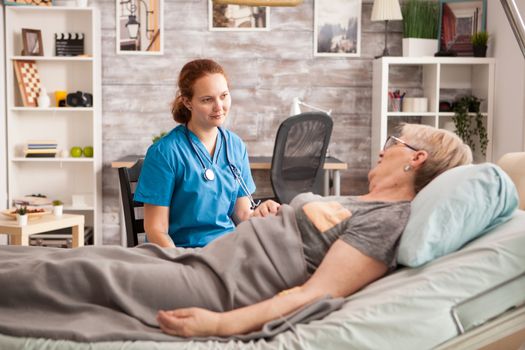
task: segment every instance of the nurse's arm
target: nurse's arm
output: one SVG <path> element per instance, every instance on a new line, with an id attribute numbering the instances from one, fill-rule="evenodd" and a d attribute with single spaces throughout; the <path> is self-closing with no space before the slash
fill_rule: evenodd
<path id="1" fill-rule="evenodd" d="M 154 243 L 162 247 L 174 247 L 175 245 L 168 234 L 169 222 L 169 207 L 153 205 L 144 203 L 144 226 L 148 242 Z"/>
<path id="2" fill-rule="evenodd" d="M 355 248 L 341 240 L 337 240 L 330 248 L 316 272 L 301 286 L 284 291 L 271 298 L 255 304 L 230 311 L 221 313 L 214 312 L 200 308 L 186 308 L 168 311 L 158 311 L 157 320 L 162 330 L 166 333 L 178 336 L 207 336 L 212 335 L 227 336 L 237 334 L 242 334 L 261 329 L 264 324 L 269 321 L 290 313 L 310 302 L 327 294 L 336 297 L 345 297 L 355 292 L 387 273 L 387 266 L 381 262 L 365 255 Z"/>
<path id="3" fill-rule="evenodd" d="M 251 204 L 248 197 L 245 196 L 237 198 L 234 208 L 234 211 L 235 215 L 240 221 L 244 221 L 250 218 L 252 214 L 253 211 L 251 209 Z"/>

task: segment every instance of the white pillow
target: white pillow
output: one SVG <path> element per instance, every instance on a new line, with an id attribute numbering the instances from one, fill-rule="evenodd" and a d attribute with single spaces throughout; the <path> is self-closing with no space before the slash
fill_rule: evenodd
<path id="1" fill-rule="evenodd" d="M 454 168 L 447 171 L 437 177 L 418 193 L 412 202 L 410 218 L 404 232 L 401 237 L 397 260 L 399 264 L 412 267 L 416 267 L 434 259 L 457 250 L 473 239 L 487 232 L 494 227 L 508 220 L 518 205 L 518 196 L 514 184 L 505 172 L 495 164 L 484 163 L 476 165 L 467 165 Z"/>

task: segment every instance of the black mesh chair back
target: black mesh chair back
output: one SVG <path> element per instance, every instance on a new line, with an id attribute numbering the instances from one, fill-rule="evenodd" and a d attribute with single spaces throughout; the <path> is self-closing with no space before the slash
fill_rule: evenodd
<path id="1" fill-rule="evenodd" d="M 122 167 L 118 169 L 119 178 L 121 193 L 127 240 L 127 247 L 133 247 L 138 245 L 139 240 L 138 238 L 139 234 L 144 233 L 143 203 L 133 201 L 133 196 L 135 189 L 141 170 L 144 161 L 140 159 L 130 168 Z"/>
<path id="2" fill-rule="evenodd" d="M 287 119 L 281 124 L 277 132 L 272 159 L 271 172 L 271 183 L 276 198 L 278 202 L 287 204 L 299 193 L 307 192 L 322 193 L 323 175 L 323 167 L 333 127 L 333 121 L 326 113 L 318 112 L 305 112 Z"/>

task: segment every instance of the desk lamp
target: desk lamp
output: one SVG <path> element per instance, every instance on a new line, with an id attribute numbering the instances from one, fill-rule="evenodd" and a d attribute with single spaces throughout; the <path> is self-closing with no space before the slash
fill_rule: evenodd
<path id="1" fill-rule="evenodd" d="M 301 109 L 300 106 L 302 105 L 311 109 L 323 112 L 330 116 L 332 111 L 331 109 L 327 110 L 321 109 L 321 108 L 310 105 L 302 101 L 297 97 L 296 96 L 293 100 L 292 107 L 291 105 L 290 115 L 293 116 L 301 113 Z"/>
<path id="2" fill-rule="evenodd" d="M 390 56 L 387 46 L 387 28 L 389 20 L 401 20 L 403 19 L 400 7 L 398 0 L 374 0 L 372 12 L 371 17 L 371 21 L 385 21 L 385 44 L 383 54 L 375 57 L 378 58 L 384 56 Z"/>

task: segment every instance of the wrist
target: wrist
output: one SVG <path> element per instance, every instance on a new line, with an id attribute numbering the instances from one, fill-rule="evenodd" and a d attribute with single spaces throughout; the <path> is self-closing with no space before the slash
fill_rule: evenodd
<path id="1" fill-rule="evenodd" d="M 227 319 L 227 312 L 221 312 L 217 313 L 218 316 L 217 320 L 217 324 L 216 335 L 222 337 L 226 337 L 235 334 L 233 328 L 232 330 L 232 326 L 233 322 L 228 322 Z"/>

